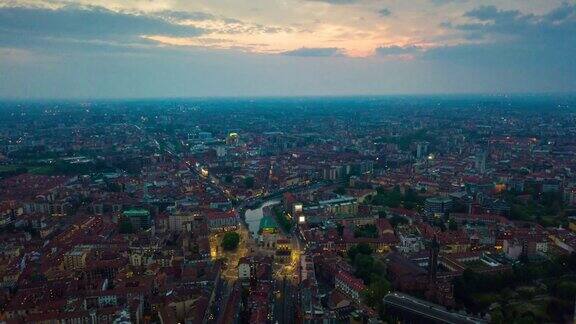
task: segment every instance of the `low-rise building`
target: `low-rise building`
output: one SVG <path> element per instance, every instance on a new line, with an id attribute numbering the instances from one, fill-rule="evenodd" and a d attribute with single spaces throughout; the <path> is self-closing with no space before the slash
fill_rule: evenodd
<path id="1" fill-rule="evenodd" d="M 355 302 L 360 303 L 361 299 L 361 295 L 362 291 L 366 289 L 364 284 L 361 279 L 356 278 L 351 274 L 347 272 L 341 270 L 336 274 L 335 279 L 335 287 Z"/>

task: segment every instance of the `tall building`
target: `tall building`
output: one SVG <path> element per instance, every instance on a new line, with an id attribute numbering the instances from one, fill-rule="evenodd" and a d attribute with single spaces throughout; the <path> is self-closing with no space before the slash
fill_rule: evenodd
<path id="1" fill-rule="evenodd" d="M 198 139 L 204 142 L 211 141 L 213 138 L 213 136 L 211 132 L 199 132 L 198 135 Z"/>
<path id="2" fill-rule="evenodd" d="M 434 216 L 447 214 L 451 211 L 453 203 L 452 199 L 449 197 L 430 197 L 425 200 L 425 204 L 424 209 L 425 213 L 428 218 L 432 218 Z"/>
<path id="3" fill-rule="evenodd" d="M 194 221 L 199 216 L 197 213 L 187 212 L 174 211 L 168 215 L 168 230 L 174 232 L 178 233 L 182 231 L 185 227 L 185 225 L 190 223 Z"/>
<path id="4" fill-rule="evenodd" d="M 486 152 L 482 151 L 480 152 L 478 152 L 475 157 L 475 167 L 476 171 L 480 174 L 484 174 L 486 171 L 486 160 L 487 156 Z"/>
<path id="5" fill-rule="evenodd" d="M 226 139 L 226 144 L 229 145 L 237 145 L 239 142 L 239 137 L 238 133 L 234 132 L 230 132 L 232 133 L 229 133 Z"/>
<path id="6" fill-rule="evenodd" d="M 438 266 L 438 258 L 440 247 L 439 243 L 436 236 L 435 235 L 430 245 L 429 256 L 428 273 L 429 279 L 429 283 L 435 283 Z"/>
<path id="7" fill-rule="evenodd" d="M 427 156 L 428 150 L 429 142 L 418 142 L 417 145 L 416 153 L 416 157 L 418 160 L 422 159 Z"/>
<path id="8" fill-rule="evenodd" d="M 149 211 L 145 209 L 131 209 L 123 212 L 123 216 L 127 218 L 135 229 L 146 229 L 150 228 L 151 224 L 151 216 Z"/>
<path id="9" fill-rule="evenodd" d="M 86 267 L 86 262 L 89 250 L 80 248 L 74 248 L 74 249 L 64 254 L 63 266 L 65 270 L 73 270 L 82 269 Z"/>

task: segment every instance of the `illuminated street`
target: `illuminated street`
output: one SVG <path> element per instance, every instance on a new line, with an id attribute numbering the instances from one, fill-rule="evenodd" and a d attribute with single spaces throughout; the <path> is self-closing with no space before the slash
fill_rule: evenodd
<path id="1" fill-rule="evenodd" d="M 222 274 L 225 279 L 231 283 L 232 283 L 238 279 L 237 265 L 240 259 L 250 254 L 250 250 L 253 243 L 248 231 L 244 225 L 240 225 L 236 231 L 240 236 L 240 240 L 237 249 L 230 251 L 225 251 L 221 245 L 225 232 L 214 233 L 210 234 L 210 247 L 212 260 L 223 259 L 225 262 L 226 267 Z"/>

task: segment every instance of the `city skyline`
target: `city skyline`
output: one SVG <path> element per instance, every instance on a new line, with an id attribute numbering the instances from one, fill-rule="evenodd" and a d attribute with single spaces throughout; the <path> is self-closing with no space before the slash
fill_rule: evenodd
<path id="1" fill-rule="evenodd" d="M 576 90 L 576 64 L 570 55 L 576 51 L 576 41 L 571 36 L 576 30 L 576 4 L 565 1 L 456 1 L 424 0 L 414 2 L 357 0 L 201 1 L 192 4 L 182 1 L 33 1 L 0 1 L 0 98 L 9 99 L 194 97 L 199 96 L 266 96 L 491 93 L 571 93 Z"/>
<path id="2" fill-rule="evenodd" d="M 567 323 L 573 321 L 576 292 L 576 96 L 456 96 L 410 97 L 297 98 L 0 102 L 0 116 L 0 320 L 6 323 L 234 323 L 239 324 L 308 323 Z"/>

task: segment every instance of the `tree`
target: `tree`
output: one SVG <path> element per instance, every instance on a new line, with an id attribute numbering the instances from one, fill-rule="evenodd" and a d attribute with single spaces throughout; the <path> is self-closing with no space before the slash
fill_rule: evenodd
<path id="1" fill-rule="evenodd" d="M 572 310 L 573 306 L 572 302 L 568 300 L 562 300 L 554 298 L 549 301 L 546 307 L 546 312 L 550 320 L 557 323 L 568 322 L 567 319 Z"/>
<path id="2" fill-rule="evenodd" d="M 416 208 L 423 204 L 424 200 L 424 198 L 419 196 L 417 192 L 410 188 L 408 189 L 407 189 L 404 195 L 404 200 L 403 204 L 404 208 L 409 209 L 411 210 Z"/>
<path id="3" fill-rule="evenodd" d="M 573 300 L 576 295 L 576 284 L 575 282 L 567 281 L 561 281 L 563 282 L 559 282 L 555 288 L 555 292 L 558 297 L 564 300 Z"/>
<path id="4" fill-rule="evenodd" d="M 240 239 L 240 235 L 236 232 L 229 232 L 225 233 L 223 238 L 222 241 L 222 245 L 223 249 L 228 251 L 235 250 L 238 246 Z"/>
<path id="5" fill-rule="evenodd" d="M 373 253 L 373 249 L 368 244 L 364 243 L 361 243 L 357 245 L 358 249 L 359 252 L 363 254 L 370 255 Z"/>
<path id="6" fill-rule="evenodd" d="M 23 167 L 18 167 L 16 168 L 9 168 L 3 171 L 0 171 L 0 179 L 3 179 L 28 172 L 28 169 Z"/>
<path id="7" fill-rule="evenodd" d="M 363 280 L 366 285 L 370 282 L 372 272 L 374 265 L 374 259 L 372 256 L 363 254 L 358 254 L 354 261 L 354 266 L 356 270 L 355 275 Z"/>
<path id="8" fill-rule="evenodd" d="M 395 227 L 399 225 L 401 225 L 408 224 L 409 222 L 406 218 L 401 216 L 396 215 L 392 217 L 391 217 L 389 221 L 392 226 Z"/>
<path id="9" fill-rule="evenodd" d="M 373 275 L 371 282 L 365 291 L 363 292 L 365 301 L 369 306 L 374 307 L 380 306 L 384 297 L 389 293 L 391 289 L 391 285 L 386 279 L 381 276 L 377 276 Z"/>
<path id="10" fill-rule="evenodd" d="M 127 217 L 123 216 L 121 216 L 119 220 L 119 233 L 123 234 L 127 234 L 134 233 L 134 229 L 131 222 L 130 221 Z"/>
<path id="11" fill-rule="evenodd" d="M 448 228 L 450 231 L 454 231 L 458 230 L 458 226 L 456 221 L 454 219 L 450 218 L 448 221 Z"/>
<path id="12" fill-rule="evenodd" d="M 281 226 L 284 231 L 284 232 L 289 233 L 291 230 L 293 226 L 293 222 L 287 218 L 285 214 L 281 209 L 276 206 L 273 209 L 277 223 Z"/>
<path id="13" fill-rule="evenodd" d="M 336 189 L 335 188 L 334 193 L 335 193 L 339 195 L 344 195 L 346 193 L 346 189 L 344 187 L 340 187 Z"/>
<path id="14" fill-rule="evenodd" d="M 255 182 L 253 177 L 245 177 L 244 180 L 244 185 L 245 187 L 250 189 L 254 187 L 254 184 Z"/>
<path id="15" fill-rule="evenodd" d="M 395 208 L 399 207 L 402 201 L 403 196 L 398 185 L 393 190 L 387 191 L 383 188 L 378 188 L 377 193 L 374 197 L 371 202 L 374 205 L 378 205 L 390 207 Z"/>
<path id="16" fill-rule="evenodd" d="M 342 236 L 343 234 L 344 226 L 340 223 L 337 224 L 337 229 L 339 236 Z"/>
<path id="17" fill-rule="evenodd" d="M 107 191 L 112 192 L 121 192 L 122 190 L 122 186 L 119 184 L 115 182 L 109 182 L 111 183 L 107 183 Z"/>
<path id="18" fill-rule="evenodd" d="M 231 183 L 233 180 L 233 176 L 231 175 L 227 175 L 224 177 L 224 181 L 227 183 Z"/>
<path id="19" fill-rule="evenodd" d="M 494 323 L 501 324 L 499 323 L 504 323 L 504 316 L 502 311 L 500 307 L 498 307 L 490 312 L 491 322 Z"/>
<path id="20" fill-rule="evenodd" d="M 378 236 L 378 229 L 375 225 L 371 224 L 365 224 L 367 225 L 358 226 L 354 231 L 354 237 L 377 238 Z"/>
<path id="21" fill-rule="evenodd" d="M 354 262 L 355 259 L 358 254 L 371 255 L 373 252 L 372 248 L 367 244 L 365 243 L 361 243 L 351 247 L 348 251 L 347 254 L 351 261 Z"/>

